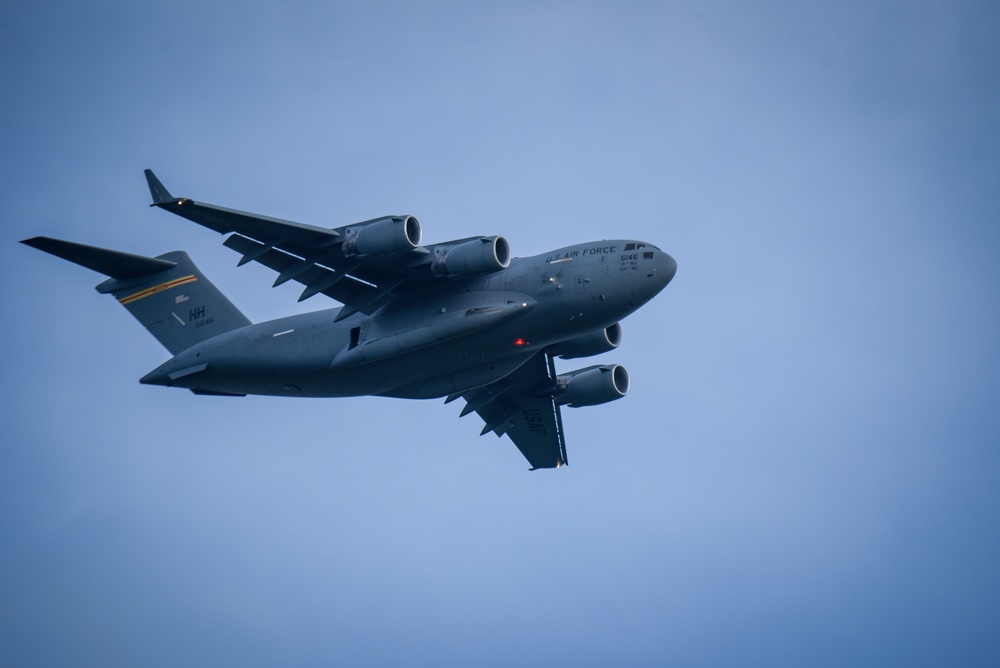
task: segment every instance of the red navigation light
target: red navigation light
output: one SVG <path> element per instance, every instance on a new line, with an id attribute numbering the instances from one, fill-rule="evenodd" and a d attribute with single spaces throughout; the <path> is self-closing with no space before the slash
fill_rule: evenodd
<path id="1" fill-rule="evenodd" d="M 527 345 L 528 342 L 524 339 L 519 337 L 515 340 L 514 344 L 519 347 Z"/>

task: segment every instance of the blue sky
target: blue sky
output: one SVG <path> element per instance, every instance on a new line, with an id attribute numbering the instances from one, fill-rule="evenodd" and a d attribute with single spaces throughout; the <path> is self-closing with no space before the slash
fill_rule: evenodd
<path id="1" fill-rule="evenodd" d="M 1000 4 L 968 3 L 285 3 L 24 3 L 0 11 L 2 267 L 7 321 L 0 338 L 6 382 L 0 455 L 0 664 L 219 665 L 480 665 L 994 665 L 1000 656 L 1000 416 L 1000 286 L 995 269 L 1000 243 Z M 653 241 L 678 259 L 678 276 L 659 297 L 624 322 L 624 345 L 600 360 L 624 363 L 633 378 L 631 396 L 608 406 L 564 411 L 571 467 L 533 474 L 509 442 L 478 436 L 481 425 L 449 404 L 366 398 L 337 400 L 215 399 L 136 383 L 168 356 L 114 301 L 91 290 L 100 276 L 15 243 L 38 233 L 150 255 L 181 248 L 255 321 L 328 306 L 317 298 L 297 305 L 294 285 L 271 289 L 267 269 L 242 267 L 216 234 L 147 206 L 146 166 L 177 195 L 314 224 L 335 226 L 388 213 L 414 213 L 428 243 L 477 234 L 504 234 L 518 256 L 592 239 L 630 237 Z"/>

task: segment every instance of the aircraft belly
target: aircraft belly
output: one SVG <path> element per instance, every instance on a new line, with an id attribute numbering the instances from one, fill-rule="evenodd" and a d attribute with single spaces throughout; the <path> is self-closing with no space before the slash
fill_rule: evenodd
<path id="1" fill-rule="evenodd" d="M 360 325 L 352 331 L 351 344 L 339 350 L 332 363 L 335 368 L 344 368 L 408 356 L 424 349 L 437 347 L 443 342 L 464 340 L 481 332 L 506 326 L 510 321 L 524 319 L 538 304 L 530 296 L 514 293 L 487 294 L 473 293 L 456 295 L 435 302 L 432 316 L 426 315 L 427 305 L 421 305 L 419 314 L 406 309 L 384 313 L 372 318 L 368 327 Z"/>
<path id="2" fill-rule="evenodd" d="M 413 357 L 392 365 L 385 364 L 373 365 L 373 373 L 382 373 L 382 377 L 389 381 L 383 389 L 372 393 L 384 396 L 421 399 L 437 398 L 478 387 L 500 380 L 521 366 L 535 351 L 516 350 L 505 356 L 467 355 L 455 350 L 442 349 Z"/>
<path id="3" fill-rule="evenodd" d="M 226 360 L 215 360 L 213 376 L 227 381 L 227 392 L 237 386 L 247 393 L 292 396 L 336 397 L 374 395 L 432 398 L 492 382 L 517 368 L 534 351 L 523 351 L 513 344 L 513 337 L 486 332 L 481 334 L 461 337 L 382 359 L 345 366 L 330 364 L 344 347 L 319 339 L 295 341 L 290 334 L 281 346 L 251 351 L 232 348 Z M 510 345 L 498 345 L 502 339 Z"/>
<path id="4" fill-rule="evenodd" d="M 510 374 L 540 350 L 559 341 L 615 322 L 615 313 L 605 313 L 603 309 L 587 309 L 585 314 L 572 304 L 551 312 L 535 311 L 514 322 L 506 322 L 494 327 L 397 356 L 388 360 L 355 367 L 358 376 L 371 376 L 381 380 L 380 387 L 370 393 L 379 395 L 407 398 L 434 398 L 465 391 L 495 382 Z"/>
<path id="5" fill-rule="evenodd" d="M 335 311 L 306 314 L 252 326 L 206 343 L 194 356 L 187 350 L 164 372 L 175 373 L 204 365 L 198 372 L 166 381 L 148 381 L 205 391 L 286 396 L 336 397 L 374 395 L 420 398 L 440 397 L 495 382 L 517 369 L 528 357 L 549 345 L 615 322 L 630 311 L 622 292 L 610 289 L 619 278 L 594 274 L 592 280 L 569 278 L 563 283 L 547 282 L 528 294 L 506 292 L 487 296 L 480 293 L 468 293 L 428 304 L 367 317 L 357 316 L 335 323 Z"/>

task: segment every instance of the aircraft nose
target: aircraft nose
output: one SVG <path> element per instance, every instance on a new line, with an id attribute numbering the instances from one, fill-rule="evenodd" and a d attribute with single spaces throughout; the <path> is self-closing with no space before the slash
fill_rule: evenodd
<path id="1" fill-rule="evenodd" d="M 662 251 L 659 258 L 659 264 L 657 273 L 662 277 L 664 287 L 672 280 L 677 270 L 677 264 L 673 257 Z"/>

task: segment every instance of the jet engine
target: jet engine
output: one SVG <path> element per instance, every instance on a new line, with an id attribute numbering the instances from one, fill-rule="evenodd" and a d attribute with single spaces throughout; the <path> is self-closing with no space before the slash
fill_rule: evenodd
<path id="1" fill-rule="evenodd" d="M 615 323 L 610 326 L 581 335 L 560 343 L 553 347 L 553 354 L 563 359 L 570 359 L 593 356 L 614 350 L 620 345 L 622 338 L 622 330 L 619 323 Z"/>
<path id="2" fill-rule="evenodd" d="M 420 245 L 421 237 L 421 230 L 419 222 L 415 217 L 407 215 L 381 218 L 371 222 L 352 226 L 346 230 L 347 237 L 341 246 L 345 255 L 385 255 L 412 250 Z"/>
<path id="3" fill-rule="evenodd" d="M 615 364 L 588 367 L 558 376 L 557 383 L 560 392 L 555 397 L 559 404 L 577 407 L 598 405 L 622 398 L 629 392 L 629 377 L 625 367 Z"/>
<path id="4" fill-rule="evenodd" d="M 507 268 L 510 263 L 510 251 L 508 242 L 501 235 L 491 237 L 482 237 L 440 250 L 431 267 L 434 274 L 441 276 L 472 276 L 495 272 Z"/>

